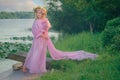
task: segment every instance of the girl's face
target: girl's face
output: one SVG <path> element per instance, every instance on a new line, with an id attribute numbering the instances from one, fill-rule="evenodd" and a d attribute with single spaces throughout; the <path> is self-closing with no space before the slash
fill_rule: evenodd
<path id="1" fill-rule="evenodd" d="M 41 9 L 37 9 L 36 16 L 38 19 L 42 18 L 42 10 Z"/>

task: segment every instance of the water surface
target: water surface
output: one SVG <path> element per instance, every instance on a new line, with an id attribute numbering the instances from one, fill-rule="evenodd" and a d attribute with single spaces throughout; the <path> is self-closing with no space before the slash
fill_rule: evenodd
<path id="1" fill-rule="evenodd" d="M 31 31 L 29 30 L 32 26 L 34 19 L 0 19 L 0 42 L 18 42 L 22 43 L 23 41 L 24 40 L 12 40 L 9 38 L 16 37 L 22 37 L 33 36 Z M 58 33 L 54 32 L 49 32 L 49 36 L 51 36 L 58 37 Z M 28 41 L 24 41 L 25 42 L 32 42 L 30 41 L 26 40 Z"/>

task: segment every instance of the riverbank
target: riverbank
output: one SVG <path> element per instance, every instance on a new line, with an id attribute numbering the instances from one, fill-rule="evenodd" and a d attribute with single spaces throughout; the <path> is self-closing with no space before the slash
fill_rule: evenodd
<path id="1" fill-rule="evenodd" d="M 38 80 L 119 80 L 120 78 L 119 73 L 120 75 L 120 54 L 112 54 L 108 52 L 106 48 L 102 47 L 101 38 L 101 33 L 92 34 L 84 32 L 77 35 L 68 35 L 63 38 L 63 39 L 58 41 L 55 45 L 57 49 L 65 51 L 69 51 L 84 50 L 89 52 L 98 54 L 99 56 L 96 60 L 92 60 L 86 59 L 88 60 L 79 61 L 65 60 L 55 61 L 52 63 L 51 63 L 53 70 L 52 68 L 52 72 L 50 72 L 44 75 L 37 79 Z"/>
<path id="2" fill-rule="evenodd" d="M 53 68 L 52 69 L 51 71 L 47 73 L 42 76 L 41 76 L 36 80 L 119 80 L 120 78 L 119 73 L 120 75 L 120 54 L 110 54 L 107 50 L 106 48 L 102 47 L 101 40 L 101 33 L 91 34 L 87 32 L 83 32 L 76 35 L 64 35 L 64 37 L 59 38 L 59 40 L 55 43 L 55 47 L 59 50 L 65 51 L 69 51 L 84 50 L 93 53 L 97 54 L 100 56 L 95 60 L 89 60 L 89 59 L 80 61 L 64 60 L 54 61 L 49 65 Z M 47 55 L 50 57 L 50 56 L 48 53 Z"/>

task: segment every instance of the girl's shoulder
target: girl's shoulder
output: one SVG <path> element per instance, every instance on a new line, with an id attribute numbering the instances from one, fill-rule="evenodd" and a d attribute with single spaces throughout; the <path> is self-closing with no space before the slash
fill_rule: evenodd
<path id="1" fill-rule="evenodd" d="M 48 21 L 48 18 L 44 18 L 43 21 Z"/>
<path id="2" fill-rule="evenodd" d="M 44 23 L 45 23 L 49 22 L 48 18 L 46 18 L 41 21 Z"/>
<path id="3" fill-rule="evenodd" d="M 48 18 L 43 18 L 45 19 L 35 19 L 34 22 L 41 21 L 48 21 Z"/>

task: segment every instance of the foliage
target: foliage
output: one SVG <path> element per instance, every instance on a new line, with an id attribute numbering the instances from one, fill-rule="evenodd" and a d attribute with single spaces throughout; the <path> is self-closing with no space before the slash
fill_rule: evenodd
<path id="1" fill-rule="evenodd" d="M 9 39 L 14 40 L 21 40 L 26 41 L 27 40 L 32 41 L 33 39 L 33 37 L 32 36 L 28 36 L 26 37 L 12 37 Z"/>
<path id="2" fill-rule="evenodd" d="M 101 35 L 100 33 L 92 35 L 89 33 L 84 32 L 77 35 L 64 35 L 63 39 L 61 36 L 59 40 L 55 45 L 57 48 L 58 49 L 62 49 L 60 50 L 66 51 L 81 50 L 79 49 L 85 50 L 91 52 L 97 52 L 99 56 L 96 60 L 92 61 L 88 59 L 86 60 L 79 61 L 65 60 L 53 61 L 51 64 L 52 70 L 35 80 L 119 80 L 120 78 L 119 73 L 120 75 L 120 54 L 112 55 L 110 55 L 104 47 L 102 50 L 101 39 Z M 95 50 L 94 48 L 95 46 Z"/>
<path id="3" fill-rule="evenodd" d="M 105 46 L 111 50 L 109 51 L 118 52 L 119 54 L 120 50 L 120 45 L 119 47 L 120 43 L 120 17 L 113 19 L 108 21 L 105 27 L 105 30 L 103 31 L 102 40 L 103 46 Z"/>
<path id="4" fill-rule="evenodd" d="M 112 1 L 106 0 L 47 0 L 49 5 L 48 14 L 49 17 L 51 22 L 52 22 L 53 29 L 54 29 L 61 32 L 73 34 L 71 33 L 78 33 L 82 31 L 90 31 L 91 33 L 94 32 L 100 31 L 104 30 L 104 27 L 106 23 L 106 21 L 115 17 L 120 16 L 120 8 L 119 3 L 120 5 L 120 0 L 110 0 Z"/>
<path id="5" fill-rule="evenodd" d="M 28 18 L 26 19 L 30 18 L 33 18 L 34 17 L 33 12 L 0 12 L 0 19 L 17 19 L 15 18 L 25 19 Z"/>
<path id="6" fill-rule="evenodd" d="M 31 46 L 31 43 L 26 43 L 28 44 L 22 43 L 16 43 L 18 42 L 14 43 L 7 42 L 1 43 L 0 41 L 0 58 L 4 58 L 7 57 L 8 54 L 16 54 L 18 52 L 22 52 L 20 51 L 24 52 L 28 52 Z M 12 37 L 9 39 L 16 40 L 29 41 L 33 42 L 31 41 L 33 40 L 32 36 L 28 36 L 26 37 Z M 55 43 L 56 41 L 55 37 L 53 36 L 50 37 L 53 42 Z M 47 57 L 50 57 L 50 55 L 47 55 Z"/>
<path id="7" fill-rule="evenodd" d="M 99 57 L 95 60 L 89 60 L 89 59 L 81 61 L 64 60 L 56 61 L 52 61 L 54 62 L 50 64 L 52 68 L 52 70 L 45 74 L 41 76 L 37 79 L 35 80 L 119 80 L 120 78 L 119 73 L 120 75 L 120 54 L 113 55 L 109 55 L 109 54 L 106 50 L 101 48 L 101 38 L 100 40 L 101 35 L 100 33 L 96 34 L 92 34 L 84 32 L 77 35 L 64 35 L 64 38 L 60 37 L 59 41 L 55 43 L 55 47 L 56 45 L 57 49 L 60 49 L 64 51 L 70 51 L 83 49 L 90 52 L 98 52 Z M 12 43 L 6 43 L 6 48 L 4 47 L 3 49 L 7 50 L 8 47 L 8 50 L 9 49 L 8 44 L 9 44 L 9 46 L 13 44 L 10 44 Z M 3 48 L 3 44 L 5 47 L 5 42 L 4 44 L 2 43 L 0 43 L 0 47 L 1 45 Z M 24 49 L 27 47 L 20 46 L 22 44 L 19 44 L 19 46 Z M 18 46 L 17 49 L 19 49 Z M 1 47 L 0 50 L 2 49 Z"/>
<path id="8" fill-rule="evenodd" d="M 52 61 L 50 65 L 51 67 L 52 65 L 52 69 L 64 71 L 62 72 L 65 72 L 70 69 L 72 69 L 72 66 L 73 68 L 75 64 L 70 60 L 55 60 L 57 61 Z"/>
<path id="9" fill-rule="evenodd" d="M 100 33 L 96 34 L 98 33 L 94 34 L 90 34 L 89 32 L 84 32 L 80 33 L 76 35 L 72 34 L 73 35 L 66 34 L 68 35 L 64 35 L 63 39 L 62 36 L 56 44 L 55 43 L 56 48 L 64 51 L 73 51 L 80 50 L 84 50 L 95 53 L 100 53 L 101 51 L 101 42 L 100 35 L 101 37 Z M 60 45 L 62 44 L 65 46 Z"/>
<path id="10" fill-rule="evenodd" d="M 26 44 L 16 43 L 12 43 L 6 42 L 4 43 L 0 43 L 0 58 L 4 58 L 7 57 L 8 54 L 13 54 L 17 52 L 24 51 L 24 52 L 28 52 L 28 51 L 30 48 L 31 44 Z"/>
<path id="11" fill-rule="evenodd" d="M 116 55 L 110 55 L 107 53 L 102 53 L 96 60 L 92 61 L 88 59 L 86 60 L 80 61 L 64 60 L 57 61 L 53 61 L 52 65 L 51 63 L 52 70 L 45 74 L 41 76 L 37 79 L 35 80 L 119 80 L 120 78 L 119 73 L 120 75 L 120 54 Z M 63 46 L 63 44 L 60 45 Z"/>
<path id="12" fill-rule="evenodd" d="M 99 52 L 99 54 L 103 52 L 105 50 L 102 48 L 101 41 L 101 34 L 100 33 L 92 34 L 88 33 L 90 32 L 84 32 L 80 33 L 76 35 L 75 34 L 71 35 L 67 34 L 68 35 L 64 35 L 64 37 L 59 37 L 58 41 L 54 44 L 56 48 L 56 49 L 64 51 L 73 51 L 84 50 L 89 52 L 98 54 Z M 46 54 L 49 56 L 50 58 L 50 54 Z"/>

